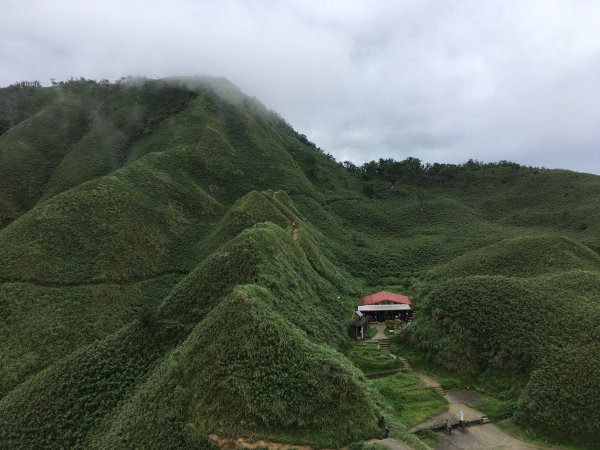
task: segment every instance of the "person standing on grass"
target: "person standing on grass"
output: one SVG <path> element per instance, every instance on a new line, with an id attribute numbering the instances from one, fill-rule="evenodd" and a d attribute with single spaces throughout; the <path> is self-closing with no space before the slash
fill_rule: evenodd
<path id="1" fill-rule="evenodd" d="M 388 438 L 391 431 L 391 428 L 388 426 L 386 426 L 384 430 L 384 438 Z"/>

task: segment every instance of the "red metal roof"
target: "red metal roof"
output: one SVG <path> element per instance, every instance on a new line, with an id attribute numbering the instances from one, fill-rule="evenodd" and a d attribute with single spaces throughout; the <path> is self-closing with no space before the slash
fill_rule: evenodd
<path id="1" fill-rule="evenodd" d="M 383 291 L 361 298 L 361 305 L 372 305 L 387 301 L 394 303 L 396 303 L 412 305 L 412 302 L 410 298 L 406 296 L 398 294 Z"/>

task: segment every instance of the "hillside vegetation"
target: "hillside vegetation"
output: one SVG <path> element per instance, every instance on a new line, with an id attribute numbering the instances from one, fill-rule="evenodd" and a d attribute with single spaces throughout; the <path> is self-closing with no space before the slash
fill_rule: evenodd
<path id="1" fill-rule="evenodd" d="M 115 83 L 73 79 L 47 88 L 23 82 L 0 91 L 0 448 L 212 448 L 208 435 L 257 437 L 318 447 L 336 447 L 382 435 L 376 423 L 387 408 L 346 333 L 358 297 L 372 286 L 394 286 L 415 294 L 415 321 L 400 338 L 400 344 L 459 374 L 486 379 L 512 399 L 514 419 L 523 426 L 577 445 L 591 446 L 600 430 L 600 237 L 599 176 L 524 167 L 511 163 L 422 164 L 418 159 L 374 161 L 358 167 L 348 162 L 338 163 L 255 99 L 247 97 L 226 80 L 201 77 L 159 80 L 125 79 Z M 417 448 L 426 447 L 398 426 L 395 434 Z M 397 411 L 403 410 L 402 397 L 392 401 Z M 404 410 L 401 417 L 421 417 Z"/>

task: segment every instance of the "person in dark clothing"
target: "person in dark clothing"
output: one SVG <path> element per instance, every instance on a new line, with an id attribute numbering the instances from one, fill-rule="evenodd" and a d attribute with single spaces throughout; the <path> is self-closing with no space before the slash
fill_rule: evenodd
<path id="1" fill-rule="evenodd" d="M 388 438 L 391 431 L 391 428 L 388 426 L 386 426 L 384 430 L 384 438 Z"/>
<path id="2" fill-rule="evenodd" d="M 447 434 L 452 434 L 452 427 L 448 418 L 445 419 L 444 432 Z"/>

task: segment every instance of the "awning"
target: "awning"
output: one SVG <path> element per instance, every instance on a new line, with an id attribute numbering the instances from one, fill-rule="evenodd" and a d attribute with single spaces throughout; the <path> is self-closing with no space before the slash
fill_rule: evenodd
<path id="1" fill-rule="evenodd" d="M 358 306 L 358 311 L 365 312 L 377 312 L 398 311 L 410 311 L 411 309 L 410 305 L 404 304 L 392 304 L 390 305 L 366 305 Z"/>

